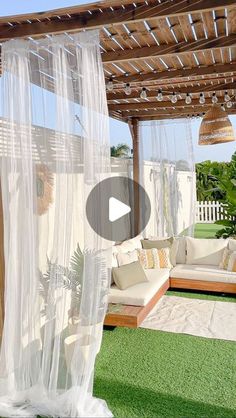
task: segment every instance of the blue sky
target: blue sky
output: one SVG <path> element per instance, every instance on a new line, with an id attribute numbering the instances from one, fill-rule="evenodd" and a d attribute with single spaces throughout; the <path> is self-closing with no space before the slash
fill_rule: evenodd
<path id="1" fill-rule="evenodd" d="M 34 12 L 76 5 L 89 2 L 78 0 L 12 0 L 8 1 L 0 0 L 0 16 Z M 198 139 L 198 131 L 200 123 L 199 119 L 198 120 L 193 121 L 193 135 L 195 158 L 196 161 L 202 161 L 208 159 L 222 161 L 228 161 L 233 153 L 236 149 L 236 142 L 225 144 L 221 144 L 213 146 L 207 146 L 201 147 L 197 145 Z M 128 126 L 124 123 L 123 123 L 110 119 L 110 136 L 112 145 L 120 142 L 124 142 L 131 145 L 131 138 Z M 230 118 L 236 130 L 236 116 L 229 117 Z M 181 138 L 181 132 L 179 132 L 180 140 Z"/>

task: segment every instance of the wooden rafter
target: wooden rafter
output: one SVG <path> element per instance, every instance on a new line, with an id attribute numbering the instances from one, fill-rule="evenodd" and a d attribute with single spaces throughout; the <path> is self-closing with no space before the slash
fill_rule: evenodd
<path id="1" fill-rule="evenodd" d="M 87 10 L 85 10 L 84 5 L 81 7 L 69 8 L 47 12 L 36 13 L 14 17 L 2 18 L 0 21 L 0 40 L 3 41 L 15 37 L 40 36 L 45 34 L 60 33 L 67 31 L 71 32 L 81 30 L 85 28 L 101 28 L 105 26 L 113 26 L 123 24 L 127 24 L 130 22 L 139 22 L 148 19 L 149 21 L 153 19 L 162 19 L 166 17 L 175 17 L 192 13 L 199 13 L 209 11 L 213 9 L 218 10 L 226 7 L 229 9 L 235 7 L 235 0 L 179 0 L 171 1 L 167 0 L 162 3 L 158 3 L 152 0 L 148 3 L 138 1 L 135 6 L 130 0 L 124 1 L 114 1 L 111 8 L 109 1 L 100 2 L 87 5 Z M 4 24 L 10 21 L 22 23 L 11 26 Z M 59 14 L 60 19 L 56 18 Z"/>
<path id="2" fill-rule="evenodd" d="M 102 54 L 102 59 L 104 63 L 109 63 L 122 62 L 134 60 L 147 59 L 151 57 L 161 57 L 170 56 L 174 54 L 178 54 L 178 55 L 187 53 L 196 52 L 217 48 L 224 48 L 234 46 L 236 45 L 236 34 L 232 34 L 228 36 L 222 36 L 217 38 L 209 39 L 203 39 L 195 41 L 189 42 L 181 42 L 177 44 L 176 43 L 171 45 L 170 44 L 157 46 L 146 46 L 141 48 L 137 48 L 126 50 L 122 50 L 111 52 L 107 52 Z"/>

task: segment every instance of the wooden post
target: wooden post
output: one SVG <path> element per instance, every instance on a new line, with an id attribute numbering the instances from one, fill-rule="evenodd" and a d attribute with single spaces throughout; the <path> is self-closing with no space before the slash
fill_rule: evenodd
<path id="1" fill-rule="evenodd" d="M 2 335 L 4 320 L 4 298 L 5 278 L 5 269 L 4 250 L 4 230 L 3 215 L 2 196 L 1 187 L 1 183 L 0 185 L 0 340 L 2 336 Z"/>
<path id="2" fill-rule="evenodd" d="M 129 120 L 129 126 L 132 138 L 133 150 L 133 180 L 135 181 L 134 186 L 134 222 L 134 231 L 136 235 L 138 235 L 140 231 L 139 232 L 140 220 L 140 199 L 139 192 L 140 170 L 140 158 L 139 135 L 139 121 L 137 118 L 133 118 Z"/>

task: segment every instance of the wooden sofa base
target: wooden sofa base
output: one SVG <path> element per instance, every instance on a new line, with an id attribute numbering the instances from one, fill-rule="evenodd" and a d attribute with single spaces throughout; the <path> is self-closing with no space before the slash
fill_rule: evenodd
<path id="1" fill-rule="evenodd" d="M 161 287 L 149 302 L 146 306 L 119 305 L 121 310 L 108 312 L 105 318 L 104 325 L 109 326 L 116 326 L 133 328 L 137 328 L 141 324 L 148 314 L 152 309 L 160 298 L 164 295 L 170 286 L 169 278 Z M 111 306 L 116 306 L 116 304 L 111 304 Z"/>
<path id="2" fill-rule="evenodd" d="M 218 282 L 189 279 L 175 278 L 170 278 L 170 288 L 186 289 L 191 290 L 197 290 L 208 291 L 224 293 L 232 293 L 236 294 L 236 284 L 228 283 L 224 283 Z"/>

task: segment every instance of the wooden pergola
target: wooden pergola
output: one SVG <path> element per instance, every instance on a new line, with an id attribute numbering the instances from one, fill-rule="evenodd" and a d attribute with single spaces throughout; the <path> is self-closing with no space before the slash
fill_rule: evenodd
<path id="1" fill-rule="evenodd" d="M 180 118 L 201 115 L 212 106 L 212 95 L 216 96 L 219 104 L 224 104 L 226 90 L 232 101 L 232 107 L 226 109 L 229 114 L 236 114 L 236 0 L 136 0 L 107 0 L 95 3 L 43 12 L 4 17 L 0 17 L 0 42 L 15 38 L 37 38 L 59 33 L 71 33 L 79 30 L 100 29 L 100 45 L 105 78 L 113 86 L 107 93 L 108 107 L 110 116 L 129 124 L 133 141 L 134 180 L 139 181 L 139 149 L 138 126 L 139 121 Z M 199 103 L 200 93 L 204 93 L 205 101 L 204 105 Z M 161 90 L 163 101 L 157 101 L 157 95 Z M 139 98 L 143 88 L 148 97 Z M 174 104 L 171 99 L 175 92 L 178 101 Z M 186 103 L 186 94 L 191 95 L 191 103 Z M 132 89 L 128 96 L 125 89 L 127 84 Z M 135 194 L 136 205 L 138 209 L 138 190 Z M 49 77 L 48 86 L 53 82 Z"/>

